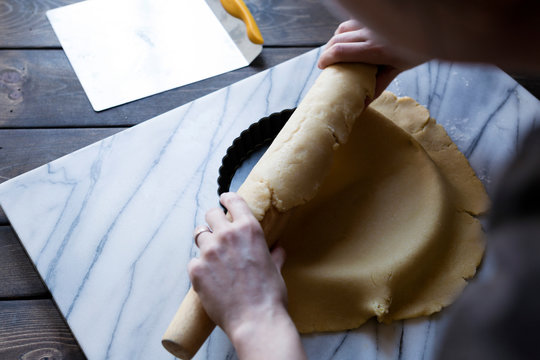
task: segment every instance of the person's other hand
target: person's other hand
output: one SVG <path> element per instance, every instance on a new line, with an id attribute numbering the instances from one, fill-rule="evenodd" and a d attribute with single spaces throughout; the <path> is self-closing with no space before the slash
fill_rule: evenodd
<path id="1" fill-rule="evenodd" d="M 221 196 L 220 201 L 229 210 L 229 219 L 220 208 L 209 210 L 206 215 L 206 220 L 213 232 L 204 232 L 199 235 L 197 241 L 200 251 L 200 257 L 191 260 L 188 266 L 189 273 L 193 286 L 209 316 L 228 334 L 234 334 L 241 326 L 263 321 L 270 314 L 286 314 L 286 287 L 280 273 L 280 269 L 284 261 L 284 249 L 278 248 L 270 253 L 264 238 L 263 230 L 246 203 L 241 197 L 233 193 L 226 193 Z"/>
<path id="2" fill-rule="evenodd" d="M 285 284 L 280 272 L 285 256 L 284 250 L 280 247 L 269 253 L 262 228 L 243 199 L 234 193 L 226 193 L 221 196 L 220 201 L 229 210 L 229 217 L 220 209 L 209 210 L 206 215 L 206 220 L 213 232 L 208 231 L 200 232 L 196 239 L 200 250 L 200 258 L 192 259 L 188 266 L 189 273 L 193 286 L 210 318 L 225 331 L 231 340 L 240 359 L 258 359 L 262 360 L 279 359 L 305 360 L 306 356 L 297 331 L 286 309 L 287 296 Z"/>
<path id="3" fill-rule="evenodd" d="M 334 35 L 326 45 L 318 61 L 318 66 L 322 69 L 330 65 L 341 62 L 360 62 L 378 65 L 377 79 L 375 93 L 375 98 L 379 96 L 395 77 L 401 72 L 423 62 L 418 60 L 413 61 L 405 59 L 401 56 L 382 40 L 378 38 L 376 34 L 356 20 L 349 20 L 340 24 Z"/>

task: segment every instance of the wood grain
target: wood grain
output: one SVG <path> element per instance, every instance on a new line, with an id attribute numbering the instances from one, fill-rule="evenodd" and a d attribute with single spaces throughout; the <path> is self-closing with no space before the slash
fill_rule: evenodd
<path id="1" fill-rule="evenodd" d="M 4 300 L 8 299 L 26 297 L 50 297 L 48 290 L 41 280 L 30 259 L 24 250 L 21 244 L 13 230 L 10 226 L 0 226 L 0 272 L 1 276 L 0 287 L 0 299 Z"/>
<path id="2" fill-rule="evenodd" d="M 0 48 L 40 47 L 48 47 L 53 46 L 58 47 L 59 43 L 55 35 L 51 26 L 45 16 L 45 12 L 50 9 L 66 5 L 76 1 L 70 0 L 43 0 L 39 1 L 17 0 L 0 0 Z"/>
<path id="3" fill-rule="evenodd" d="M 245 0 L 261 30 L 266 46 L 319 46 L 327 42 L 333 34 L 340 22 L 339 20 L 324 7 L 322 0 L 300 0 L 296 1 L 286 0 Z"/>
<path id="4" fill-rule="evenodd" d="M 266 46 L 316 46 L 321 45 L 327 41 L 333 33 L 339 22 L 335 17 L 329 14 L 319 0 L 246 0 L 246 4 L 250 9 L 261 30 Z M 0 0 L 0 48 L 61 47 L 59 42 L 45 15 L 47 10 L 74 3 L 81 0 L 42 0 L 38 1 L 20 0 Z"/>
<path id="5" fill-rule="evenodd" d="M 0 179 L 0 183 L 45 164 L 56 159 L 114 134 L 125 129 L 120 127 L 115 127 L 111 128 L 100 128 L 94 129 L 90 128 L 74 129 L 34 129 L 30 130 L 20 129 L 0 129 Z M 4 225 L 8 224 L 8 220 L 0 208 L 0 225 Z"/>
<path id="6" fill-rule="evenodd" d="M 58 360 L 63 359 L 75 360 L 86 359 L 68 327 L 51 299 L 43 299 L 41 300 L 22 300 L 0 301 L 0 359 L 16 359 L 27 360 L 50 359 Z"/>
<path id="7" fill-rule="evenodd" d="M 34 129 L 30 130 L 18 129 L 0 129 L 0 156 L 3 160 L 0 169 L 0 182 L 2 182 L 47 163 L 58 158 L 116 133 L 126 128 L 99 128 L 95 129 L 91 128 L 73 129 Z"/>
<path id="8" fill-rule="evenodd" d="M 175 89 L 98 113 L 94 112 L 75 74 L 62 50 L 0 50 L 0 128 L 68 127 L 123 126 L 130 126 L 151 118 L 276 65 L 310 50 L 309 48 L 284 48 L 280 49 L 264 49 L 262 54 L 248 67 Z"/>

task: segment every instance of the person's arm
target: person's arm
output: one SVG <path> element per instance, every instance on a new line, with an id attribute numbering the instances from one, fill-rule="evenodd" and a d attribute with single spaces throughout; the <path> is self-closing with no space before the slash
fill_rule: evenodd
<path id="1" fill-rule="evenodd" d="M 191 260 L 188 266 L 189 273 L 193 286 L 210 318 L 226 332 L 236 350 L 240 359 L 306 359 L 299 335 L 286 309 L 287 298 L 286 289 L 280 270 L 285 258 L 284 249 L 278 248 L 270 253 L 266 244 L 262 228 L 243 199 L 234 193 L 226 193 L 221 196 L 220 201 L 229 210 L 229 219 L 220 208 L 211 210 L 206 214 L 207 222 L 213 232 L 204 232 L 199 235 L 197 241 L 200 251 L 200 257 Z"/>
<path id="2" fill-rule="evenodd" d="M 408 58 L 399 53 L 381 39 L 372 31 L 356 20 L 349 20 L 339 25 L 334 35 L 326 45 L 318 61 L 318 66 L 323 69 L 331 64 L 342 62 L 360 62 L 378 65 L 379 67 L 375 92 L 375 97 L 378 97 L 396 76 L 403 71 L 418 65 L 423 62 L 429 60 L 419 57 L 412 57 Z"/>
<path id="3" fill-rule="evenodd" d="M 289 315 L 284 307 L 277 307 L 263 313 L 257 314 L 259 316 L 253 316 L 248 320 L 242 323 L 229 335 L 240 359 L 281 359 L 302 360 L 307 359 L 297 331 Z"/>
<path id="4" fill-rule="evenodd" d="M 389 44 L 392 54 L 398 54 L 400 58 L 423 62 L 428 59 L 437 59 L 446 61 L 493 64 L 507 71 L 522 73 L 537 74 L 540 70 L 540 49 L 537 45 L 540 39 L 540 28 L 537 24 L 540 10 L 540 2 L 536 0 L 509 0 L 489 1 L 445 0 L 441 1 L 421 0 L 398 1 L 392 0 L 332 0 L 339 3 L 350 16 L 359 20 L 370 29 L 378 34 L 378 39 L 384 39 L 384 44 Z M 382 55 L 386 55 L 387 49 L 383 49 Z M 392 65 L 377 61 L 379 64 Z"/>

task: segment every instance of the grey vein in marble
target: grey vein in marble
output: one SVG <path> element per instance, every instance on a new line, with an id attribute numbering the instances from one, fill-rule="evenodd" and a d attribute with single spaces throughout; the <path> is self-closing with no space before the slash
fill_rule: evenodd
<path id="1" fill-rule="evenodd" d="M 6 182 L 0 185 L 0 203 L 83 349 L 89 359 L 168 359 L 173 358 L 161 347 L 160 339 L 189 286 L 186 265 L 190 258 L 198 254 L 191 237 L 193 226 L 204 222 L 204 212 L 217 205 L 216 182 L 221 159 L 234 138 L 252 123 L 271 113 L 296 106 L 318 75 L 315 50 L 143 123 Z M 464 153 L 490 192 L 501 166 L 514 154 L 521 139 L 540 117 L 540 103 L 504 73 L 494 68 L 431 62 L 402 74 L 389 87 L 399 96 L 411 96 L 427 107 Z M 444 311 L 428 319 L 414 319 L 384 325 L 371 321 L 358 329 L 345 332 L 302 336 L 310 359 L 430 359 L 446 315 Z M 196 359 L 226 359 L 237 358 L 226 336 L 218 328 L 197 355 Z"/>

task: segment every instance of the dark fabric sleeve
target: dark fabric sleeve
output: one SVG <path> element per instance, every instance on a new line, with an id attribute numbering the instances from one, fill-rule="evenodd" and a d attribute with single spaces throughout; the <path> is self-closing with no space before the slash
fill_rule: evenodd
<path id="1" fill-rule="evenodd" d="M 472 281 L 457 302 L 448 309 L 450 319 L 436 350 L 436 359 L 540 359 L 540 128 L 530 134 L 516 157 L 499 183 L 499 188 L 494 198 L 489 225 L 486 255 L 478 278 Z"/>
<path id="2" fill-rule="evenodd" d="M 491 214 L 490 224 L 493 231 L 498 227 L 516 221 L 521 221 L 528 218 L 538 218 L 540 215 L 540 129 L 537 129 L 529 135 L 524 143 L 522 148 L 506 172 L 505 176 L 500 181 L 500 188 L 495 197 L 493 207 Z"/>

